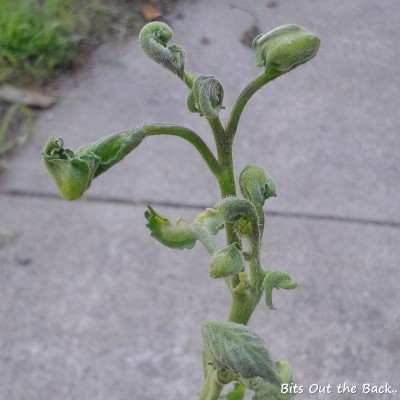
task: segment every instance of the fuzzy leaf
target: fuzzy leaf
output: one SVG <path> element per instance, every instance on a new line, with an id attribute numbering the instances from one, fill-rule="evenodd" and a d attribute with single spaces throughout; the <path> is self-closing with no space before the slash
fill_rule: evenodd
<path id="1" fill-rule="evenodd" d="M 139 42 L 142 49 L 145 54 L 154 61 L 181 77 L 183 76 L 185 64 L 185 52 L 183 48 L 177 44 L 173 44 L 167 47 L 168 42 L 173 38 L 173 30 L 165 23 L 158 21 L 153 21 L 143 27 L 139 34 Z"/>
<path id="2" fill-rule="evenodd" d="M 182 219 L 178 220 L 175 226 L 172 225 L 168 219 L 156 213 L 154 209 L 148 205 L 148 210 L 145 212 L 145 216 L 148 221 L 147 227 L 151 230 L 151 236 L 166 246 L 175 249 L 190 249 L 194 246 L 198 236 L 192 226 Z"/>
<path id="3" fill-rule="evenodd" d="M 218 400 L 242 400 L 245 394 L 245 388 L 241 385 L 239 383 L 235 383 L 233 389 L 224 395 L 220 396 Z"/>
<path id="4" fill-rule="evenodd" d="M 274 288 L 279 289 L 283 289 L 290 290 L 296 288 L 297 284 L 294 278 L 286 272 L 277 270 L 273 270 L 268 272 L 264 279 L 263 285 L 265 293 L 265 301 L 268 308 L 273 310 L 275 309 L 272 303 L 272 292 Z"/>
<path id="5" fill-rule="evenodd" d="M 275 185 L 273 181 L 267 174 L 264 168 L 258 165 L 254 164 L 247 164 L 243 169 L 240 174 L 239 181 L 241 192 L 244 197 L 249 200 L 257 207 L 262 207 L 264 204 L 266 199 L 276 196 L 276 192 Z"/>
<path id="6" fill-rule="evenodd" d="M 187 103 L 188 110 L 192 112 L 198 112 L 208 118 L 212 119 L 218 117 L 219 113 L 223 107 L 222 105 L 224 93 L 222 84 L 214 76 L 202 75 L 197 75 L 193 82 L 193 86 L 188 96 Z"/>
<path id="7" fill-rule="evenodd" d="M 280 378 L 283 383 L 287 383 L 291 382 L 292 378 L 292 370 L 291 366 L 288 362 L 284 361 L 276 361 L 275 364 L 276 365 L 278 374 Z"/>
<path id="8" fill-rule="evenodd" d="M 194 221 L 194 225 L 200 225 L 204 227 L 208 230 L 211 235 L 216 235 L 224 226 L 224 221 L 221 215 L 212 209 L 207 209 L 197 216 Z"/>
<path id="9" fill-rule="evenodd" d="M 65 149 L 61 138 L 49 138 L 42 155 L 43 162 L 47 170 L 52 177 L 56 185 L 59 195 L 66 200 L 75 200 L 82 196 L 89 187 L 101 162 L 100 158 L 92 152 L 77 158 L 71 150 Z"/>
<path id="10" fill-rule="evenodd" d="M 228 246 L 218 250 L 212 255 L 210 262 L 210 276 L 213 278 L 224 278 L 230 276 L 236 275 L 243 270 L 245 261 L 243 255 L 241 251 L 236 243 L 232 243 L 232 244 Z"/>
<path id="11" fill-rule="evenodd" d="M 49 138 L 49 139 L 42 153 L 42 158 L 46 168 L 54 180 L 60 196 L 66 200 L 75 200 L 82 196 L 89 187 L 93 179 L 120 161 L 141 143 L 145 135 L 140 129 L 132 129 L 112 134 L 87 145 L 81 147 L 74 152 L 64 147 L 64 143 L 62 138 Z"/>
<path id="12" fill-rule="evenodd" d="M 245 379 L 260 377 L 274 385 L 280 385 L 280 382 L 276 367 L 272 360 L 263 340 L 256 332 L 247 326 L 231 322 L 219 322 L 205 321 L 202 326 L 202 333 L 206 352 L 210 361 L 214 368 L 240 374 Z"/>
<path id="13" fill-rule="evenodd" d="M 265 66 L 266 69 L 272 68 L 277 71 L 286 72 L 306 62 L 315 56 L 318 50 L 320 43 L 320 39 L 316 35 L 302 27 L 292 24 L 288 24 L 276 28 L 266 34 L 262 34 L 255 37 L 252 43 L 256 56 L 257 66 Z"/>
<path id="14" fill-rule="evenodd" d="M 278 385 L 273 384 L 266 380 L 260 377 L 255 377 L 257 378 L 244 379 L 240 382 L 248 389 L 254 391 L 254 396 L 253 394 L 252 400 L 290 400 L 290 394 L 281 393 L 281 388 L 280 384 Z"/>

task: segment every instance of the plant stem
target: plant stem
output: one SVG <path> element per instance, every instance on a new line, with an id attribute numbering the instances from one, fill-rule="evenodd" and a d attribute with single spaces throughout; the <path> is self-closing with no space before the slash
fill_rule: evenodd
<path id="1" fill-rule="evenodd" d="M 282 73 L 269 68 L 268 70 L 259 75 L 244 88 L 235 102 L 233 106 L 226 127 L 227 136 L 233 139 L 236 133 L 239 121 L 244 108 L 252 96 L 261 88 L 266 84 L 281 75 Z"/>
<path id="2" fill-rule="evenodd" d="M 176 125 L 170 124 L 149 124 L 147 125 L 142 125 L 139 129 L 145 132 L 146 136 L 165 135 L 170 135 L 180 137 L 184 139 L 193 145 L 197 150 L 200 154 L 210 170 L 214 175 L 218 179 L 222 172 L 222 169 L 220 164 L 217 160 L 212 152 L 204 141 L 193 131 L 187 128 Z"/>
<path id="3" fill-rule="evenodd" d="M 243 109 L 252 96 L 257 91 L 267 83 L 279 76 L 280 72 L 270 70 L 261 74 L 257 77 L 245 87 L 234 104 L 225 130 L 219 118 L 207 119 L 213 132 L 216 145 L 218 162 L 221 167 L 220 173 L 215 175 L 218 181 L 221 197 L 236 196 L 236 189 L 234 172 L 232 151 L 233 141 Z M 228 316 L 228 321 L 246 325 L 261 297 L 263 290 L 262 284 L 265 274 L 260 264 L 259 249 L 259 242 L 262 232 L 258 232 L 257 243 L 253 243 L 253 247 L 254 253 L 249 263 L 250 275 L 250 280 L 247 288 L 242 291 L 233 291 L 232 289 L 240 283 L 239 275 L 226 280 L 231 293 L 231 304 Z M 203 387 L 200 393 L 199 400 L 217 400 L 223 386 L 215 378 L 215 371 L 210 368 L 206 376 Z M 233 224 L 225 223 L 227 246 L 235 242 L 241 243 L 233 228 Z M 263 229 L 263 219 L 258 227 Z M 256 241 L 254 236 L 252 242 Z"/>
<path id="4" fill-rule="evenodd" d="M 209 367 L 207 375 L 202 389 L 199 395 L 199 396 L 198 400 L 217 400 L 222 390 L 223 386 L 223 384 L 219 383 L 216 378 L 217 371 L 215 370 L 211 367 Z"/>

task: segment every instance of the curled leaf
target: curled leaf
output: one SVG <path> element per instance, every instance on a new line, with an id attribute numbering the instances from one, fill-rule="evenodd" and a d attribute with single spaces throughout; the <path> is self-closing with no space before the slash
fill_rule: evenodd
<path id="1" fill-rule="evenodd" d="M 266 34 L 257 35 L 253 40 L 252 45 L 256 55 L 257 67 L 265 66 L 266 70 L 270 68 L 280 72 L 286 72 L 306 62 L 315 56 L 318 50 L 320 43 L 320 39 L 313 33 L 297 25 L 290 24 L 278 27 Z"/>
<path id="2" fill-rule="evenodd" d="M 255 377 L 257 378 L 243 379 L 242 378 L 241 383 L 248 389 L 254 391 L 254 396 L 253 394 L 252 400 L 290 400 L 291 395 L 286 393 L 282 393 L 281 387 L 266 380 L 260 377 Z"/>
<path id="3" fill-rule="evenodd" d="M 196 217 L 194 221 L 194 225 L 206 227 L 205 228 L 213 235 L 217 234 L 219 230 L 221 230 L 224 226 L 224 221 L 219 213 L 212 209 L 207 209 Z"/>
<path id="4" fill-rule="evenodd" d="M 234 197 L 226 197 L 216 204 L 215 208 L 218 213 L 220 213 L 225 222 L 230 223 L 234 223 L 235 227 L 238 232 L 250 232 L 250 236 L 252 237 L 252 251 L 259 249 L 260 235 L 260 226 L 257 211 L 254 205 L 248 199 L 241 199 Z"/>
<path id="5" fill-rule="evenodd" d="M 64 143 L 62 138 L 49 138 L 49 139 L 42 153 L 42 158 L 46 168 L 54 180 L 60 196 L 66 200 L 75 200 L 82 196 L 85 191 L 89 188 L 93 179 L 120 161 L 141 143 L 145 135 L 140 129 L 132 129 L 125 131 L 115 133 L 98 140 L 88 145 L 81 147 L 74 152 L 68 149 L 64 148 Z"/>
<path id="6" fill-rule="evenodd" d="M 239 383 L 235 383 L 233 387 L 229 392 L 224 395 L 219 397 L 218 400 L 241 400 L 244 398 L 245 394 L 245 388 L 241 385 Z"/>
<path id="7" fill-rule="evenodd" d="M 229 223 L 233 223 L 237 222 L 242 218 L 243 218 L 249 221 L 253 224 L 257 224 L 257 219 L 258 219 L 256 210 L 253 204 L 249 200 L 245 199 L 240 199 L 236 197 L 226 197 L 216 204 L 215 208 L 221 215 L 224 220 Z"/>
<path id="8" fill-rule="evenodd" d="M 174 226 L 170 223 L 168 219 L 158 214 L 153 208 L 148 205 L 148 209 L 145 213 L 145 217 L 148 221 L 146 226 L 150 229 L 152 238 L 153 237 L 161 243 L 168 247 L 176 249 L 183 249 L 185 248 L 190 249 L 194 246 L 198 236 L 192 226 L 182 219 L 178 219 L 176 225 Z"/>
<path id="9" fill-rule="evenodd" d="M 196 217 L 193 224 L 188 224 L 184 219 L 178 219 L 175 227 L 170 223 L 168 219 L 158 214 L 152 207 L 148 206 L 148 210 L 145 212 L 145 216 L 148 221 L 147 227 L 149 228 L 153 237 L 168 247 L 181 249 L 185 248 L 192 249 L 197 239 L 201 242 L 207 251 L 212 254 L 217 250 L 212 238 L 219 230 L 223 228 L 223 221 L 220 215 L 213 210 L 207 209 Z"/>
<path id="10" fill-rule="evenodd" d="M 262 338 L 252 329 L 244 325 L 231 322 L 219 322 L 205 321 L 202 326 L 202 335 L 204 340 L 205 350 L 213 367 L 219 370 L 226 370 L 232 373 L 239 373 L 245 379 L 260 377 L 270 383 L 279 386 L 280 382 L 274 362 L 273 362 Z"/>
<path id="11" fill-rule="evenodd" d="M 268 272 L 264 279 L 263 284 L 264 289 L 265 293 L 265 298 L 266 304 L 268 308 L 273 310 L 275 309 L 272 303 L 272 291 L 274 288 L 279 289 L 284 289 L 288 290 L 296 288 L 297 284 L 294 278 L 286 272 L 277 270 L 273 270 Z"/>
<path id="12" fill-rule="evenodd" d="M 59 195 L 66 200 L 75 200 L 82 196 L 84 192 L 88 189 L 100 164 L 101 160 L 98 156 L 92 153 L 78 157 L 70 150 L 64 148 L 63 140 L 60 138 L 49 138 L 49 139 L 42 153 L 42 157 L 45 167 L 52 177 L 56 185 Z"/>
<path id="13" fill-rule="evenodd" d="M 146 135 L 139 127 L 135 129 L 130 129 L 112 134 L 107 136 L 87 145 L 78 148 L 75 153 L 77 157 L 93 153 L 100 158 L 100 163 L 95 173 L 94 177 L 98 176 L 120 161 L 140 144 Z"/>
<path id="14" fill-rule="evenodd" d="M 153 21 L 144 26 L 140 32 L 139 37 L 140 46 L 145 54 L 154 61 L 171 71 L 182 78 L 183 76 L 185 64 L 185 52 L 183 48 L 177 44 L 173 44 L 167 47 L 168 42 L 172 39 L 173 33 L 172 29 L 166 24 L 159 21 Z"/>
<path id="15" fill-rule="evenodd" d="M 213 278 L 223 278 L 235 275 L 239 273 L 243 270 L 245 261 L 242 253 L 238 247 L 236 243 L 232 243 L 232 244 L 228 246 L 218 250 L 212 255 L 210 262 L 210 276 Z"/>
<path id="16" fill-rule="evenodd" d="M 187 106 L 190 112 L 198 112 L 208 118 L 212 119 L 216 118 L 223 107 L 222 105 L 224 92 L 222 84 L 214 76 L 198 75 L 194 79 L 192 88 L 187 99 Z"/>
<path id="17" fill-rule="evenodd" d="M 276 361 L 275 364 L 277 368 L 277 371 L 282 383 L 290 383 L 292 380 L 292 368 L 290 364 L 288 362 L 284 361 Z"/>
<path id="18" fill-rule="evenodd" d="M 276 195 L 275 185 L 273 181 L 267 174 L 264 168 L 258 165 L 254 164 L 247 164 L 243 169 L 240 174 L 239 181 L 241 192 L 244 197 L 249 200 L 257 207 L 262 207 L 267 199 L 271 197 L 275 197 Z"/>

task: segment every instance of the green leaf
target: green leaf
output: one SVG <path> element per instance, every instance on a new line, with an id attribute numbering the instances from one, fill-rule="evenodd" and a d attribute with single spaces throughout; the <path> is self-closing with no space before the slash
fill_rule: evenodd
<path id="1" fill-rule="evenodd" d="M 93 179 L 120 161 L 141 143 L 146 134 L 139 129 L 132 129 L 112 134 L 87 145 L 81 147 L 74 152 L 68 149 L 64 148 L 64 143 L 62 138 L 49 138 L 49 139 L 42 153 L 42 158 L 46 168 L 54 180 L 60 196 L 66 200 L 75 200 L 82 196 L 89 187 Z"/>
<path id="2" fill-rule="evenodd" d="M 42 154 L 42 158 L 45 166 L 55 182 L 59 195 L 66 200 L 75 200 L 82 196 L 84 192 L 88 189 L 94 177 L 96 171 L 99 166 L 101 161 L 99 157 L 92 153 L 81 157 L 75 157 L 74 153 L 68 149 L 64 149 L 62 139 L 50 138 Z"/>
<path id="3" fill-rule="evenodd" d="M 273 310 L 275 309 L 272 303 L 272 291 L 274 288 L 279 289 L 283 289 L 290 290 L 296 288 L 297 284 L 294 278 L 286 272 L 277 270 L 273 270 L 268 272 L 264 279 L 263 284 L 264 289 L 265 293 L 265 301 L 268 308 Z"/>
<path id="4" fill-rule="evenodd" d="M 197 234 L 193 227 L 184 220 L 179 218 L 175 226 L 172 225 L 168 219 L 158 214 L 153 208 L 148 205 L 148 209 L 145 213 L 145 217 L 148 221 L 147 226 L 151 232 L 151 236 L 166 246 L 175 249 L 190 249 L 194 246 L 197 239 Z"/>
<path id="5" fill-rule="evenodd" d="M 100 164 L 95 173 L 95 178 L 119 162 L 140 144 L 146 135 L 139 128 L 129 129 L 125 131 L 115 133 L 107 136 L 85 146 L 80 147 L 76 151 L 76 157 L 80 157 L 92 153 L 101 158 L 100 159 Z"/>
<path id="6" fill-rule="evenodd" d="M 208 118 L 213 119 L 218 117 L 220 111 L 224 108 L 222 105 L 224 93 L 222 83 L 213 76 L 203 75 L 197 75 L 194 80 L 192 88 L 188 95 L 187 104 L 188 110 L 192 112 L 198 112 Z"/>
<path id="7" fill-rule="evenodd" d="M 233 373 L 239 373 L 245 379 L 260 377 L 269 382 L 275 385 L 280 385 L 280 381 L 275 364 L 272 360 L 263 340 L 256 332 L 247 326 L 231 322 L 219 322 L 205 321 L 202 326 L 202 334 L 205 346 L 205 350 L 213 367 L 220 370 L 227 370 Z"/>
<path id="8" fill-rule="evenodd" d="M 245 388 L 241 385 L 239 383 L 235 383 L 233 389 L 224 395 L 220 396 L 218 400 L 242 400 L 245 394 Z"/>
<path id="9" fill-rule="evenodd" d="M 167 47 L 168 42 L 173 38 L 173 30 L 165 23 L 158 21 L 153 21 L 143 27 L 139 34 L 139 42 L 142 49 L 145 54 L 154 61 L 166 68 L 180 77 L 183 77 L 185 64 L 185 51 L 181 46 L 174 44 Z"/>
<path id="10" fill-rule="evenodd" d="M 240 174 L 239 181 L 241 192 L 244 197 L 249 200 L 257 207 L 262 207 L 264 204 L 266 199 L 276 196 L 276 192 L 275 185 L 273 181 L 267 174 L 264 168 L 258 165 L 254 164 L 247 164 L 243 169 Z"/>
<path id="11" fill-rule="evenodd" d="M 233 243 L 228 246 L 218 250 L 212 255 L 210 262 L 210 276 L 213 278 L 224 278 L 235 275 L 242 271 L 243 271 L 245 261 L 243 255 L 241 251 L 238 247 L 237 243 Z"/>
<path id="12" fill-rule="evenodd" d="M 285 394 L 281 393 L 281 386 L 273 384 L 266 380 L 260 377 L 255 377 L 257 378 L 243 379 L 242 378 L 241 383 L 248 389 L 254 391 L 254 395 L 251 400 L 290 400 L 290 394 Z"/>
<path id="13" fill-rule="evenodd" d="M 224 226 L 224 221 L 222 217 L 219 213 L 212 209 L 207 209 L 196 217 L 194 221 L 194 225 L 199 226 L 203 226 L 208 230 L 211 235 L 216 235 Z"/>
<path id="14" fill-rule="evenodd" d="M 292 370 L 291 366 L 288 362 L 284 361 L 276 361 L 275 364 L 276 365 L 278 374 L 280 378 L 283 383 L 287 383 L 291 382 L 292 378 Z"/>
<path id="15" fill-rule="evenodd" d="M 286 72 L 301 64 L 305 63 L 316 55 L 320 44 L 320 39 L 316 35 L 302 27 L 292 24 L 288 24 L 276 28 L 266 34 L 261 34 L 254 38 L 252 45 L 256 55 L 257 66 L 265 66 L 266 70 L 270 68 L 277 71 Z"/>

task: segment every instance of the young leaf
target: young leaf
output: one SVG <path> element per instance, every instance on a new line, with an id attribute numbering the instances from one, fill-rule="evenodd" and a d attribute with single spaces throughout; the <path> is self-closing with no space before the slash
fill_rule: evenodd
<path id="1" fill-rule="evenodd" d="M 42 153 L 42 158 L 46 168 L 54 180 L 60 196 L 66 200 L 75 200 L 82 196 L 84 192 L 88 189 L 93 179 L 120 161 L 141 143 L 146 134 L 139 129 L 132 129 L 112 134 L 87 145 L 81 147 L 74 152 L 68 149 L 64 148 L 64 143 L 62 138 L 49 138 L 49 139 Z"/>
<path id="2" fill-rule="evenodd" d="M 224 221 L 220 214 L 215 211 L 215 210 L 207 208 L 207 209 L 196 217 L 194 221 L 194 225 L 199 226 L 203 226 L 208 230 L 211 235 L 216 235 L 224 226 Z"/>
<path id="3" fill-rule="evenodd" d="M 194 112 L 198 112 L 208 118 L 212 119 L 216 118 L 223 107 L 222 105 L 224 92 L 222 84 L 214 76 L 198 75 L 194 79 L 192 88 L 187 99 L 187 106 L 189 111 Z"/>
<path id="4" fill-rule="evenodd" d="M 242 400 L 245 394 L 245 388 L 241 385 L 239 383 L 235 383 L 233 389 L 224 395 L 219 397 L 219 399 L 217 400 Z"/>
<path id="5" fill-rule="evenodd" d="M 253 48 L 256 54 L 257 67 L 265 66 L 266 70 L 270 68 L 282 72 L 286 72 L 306 62 L 315 56 L 318 50 L 320 43 L 320 39 L 316 35 L 302 27 L 292 24 L 288 24 L 276 28 L 266 34 L 262 34 L 255 37 L 252 43 Z"/>
<path id="6" fill-rule="evenodd" d="M 194 246 L 198 236 L 192 226 L 182 219 L 178 220 L 175 226 L 172 225 L 168 219 L 156 213 L 154 209 L 148 205 L 148 209 L 145 213 L 145 217 L 148 221 L 147 226 L 151 232 L 151 236 L 166 246 L 175 249 L 190 249 Z"/>
<path id="7" fill-rule="evenodd" d="M 159 21 L 155 21 L 149 23 L 142 28 L 139 35 L 139 39 L 140 45 L 144 53 L 151 59 L 182 78 L 184 73 L 185 61 L 185 51 L 181 46 L 174 44 L 167 47 L 167 43 L 171 40 L 173 33 L 172 29 L 165 23 Z"/>
<path id="8" fill-rule="evenodd" d="M 70 150 L 64 148 L 63 141 L 61 138 L 49 138 L 49 139 L 42 153 L 43 162 L 47 170 L 52 177 L 56 185 L 59 195 L 66 200 L 75 200 L 82 196 L 85 191 L 89 188 L 101 161 L 100 157 L 92 153 L 78 157 Z"/>
<path id="9" fill-rule="evenodd" d="M 288 290 L 296 288 L 297 284 L 294 278 L 286 272 L 277 270 L 273 270 L 268 272 L 264 279 L 263 285 L 264 287 L 266 304 L 268 308 L 273 310 L 275 309 L 272 303 L 272 291 L 274 288 L 279 289 L 284 289 Z"/>
<path id="10" fill-rule="evenodd" d="M 212 255 L 210 262 L 210 276 L 213 278 L 224 278 L 230 276 L 236 275 L 243 270 L 245 261 L 242 253 L 237 244 L 235 243 L 218 250 Z"/>
<path id="11" fill-rule="evenodd" d="M 288 362 L 284 361 L 276 361 L 275 364 L 276 365 L 278 374 L 280 378 L 283 383 L 287 383 L 291 382 L 292 378 L 292 368 L 290 364 Z"/>
<path id="12" fill-rule="evenodd" d="M 78 148 L 75 153 L 77 157 L 81 157 L 84 155 L 93 153 L 100 158 L 101 162 L 95 173 L 94 177 L 98 176 L 119 162 L 140 144 L 147 134 L 139 128 L 130 129 L 109 135 L 87 145 Z"/>
<path id="13" fill-rule="evenodd" d="M 219 322 L 205 321 L 202 326 L 202 335 L 204 340 L 205 350 L 213 367 L 220 370 L 227 370 L 233 373 L 239 373 L 245 379 L 260 377 L 274 385 L 280 386 L 280 381 L 275 364 L 272 360 L 263 340 L 255 331 L 244 325 L 231 322 Z"/>
<path id="14" fill-rule="evenodd" d="M 251 400 L 290 400 L 290 394 L 282 393 L 280 384 L 278 385 L 273 384 L 266 380 L 260 377 L 255 377 L 257 378 L 243 379 L 242 378 L 241 382 L 246 388 L 255 392 Z"/>
<path id="15" fill-rule="evenodd" d="M 264 204 L 266 199 L 276 196 L 275 184 L 272 180 L 267 174 L 264 168 L 258 165 L 254 164 L 247 164 L 243 169 L 240 174 L 239 181 L 241 192 L 244 197 L 249 200 L 257 207 L 262 207 Z"/>

